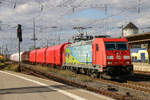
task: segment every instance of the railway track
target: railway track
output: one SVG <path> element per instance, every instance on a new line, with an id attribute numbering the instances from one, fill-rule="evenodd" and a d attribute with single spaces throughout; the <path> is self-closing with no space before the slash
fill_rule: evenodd
<path id="1" fill-rule="evenodd" d="M 101 82 L 108 83 L 119 86 L 132 89 L 143 92 L 148 93 L 150 93 L 150 84 L 147 84 L 144 82 L 141 83 L 132 81 L 127 81 L 126 83 L 122 83 L 114 81 L 107 80 L 101 79 L 96 79 Z M 135 72 L 136 74 L 147 75 L 149 75 L 150 78 L 150 72 L 136 71 Z M 133 79 L 136 80 L 141 80 L 139 79 L 134 79 L 135 78 L 137 77 L 134 77 Z M 149 80 L 150 82 L 150 79 Z"/>
<path id="2" fill-rule="evenodd" d="M 147 88 L 145 89 L 150 90 L 150 85 L 143 83 L 139 83 L 131 81 L 128 81 L 127 84 L 140 87 L 143 88 Z"/>
<path id="3" fill-rule="evenodd" d="M 150 72 L 144 71 L 134 71 L 134 73 L 139 74 L 150 75 Z"/>
<path id="4" fill-rule="evenodd" d="M 126 83 L 122 83 L 108 80 L 98 79 L 97 78 L 98 81 L 103 82 L 109 84 L 107 83 L 112 84 L 118 86 L 119 86 L 132 89 L 143 92 L 150 93 L 150 85 L 144 84 L 145 83 L 140 83 L 129 81 Z"/>

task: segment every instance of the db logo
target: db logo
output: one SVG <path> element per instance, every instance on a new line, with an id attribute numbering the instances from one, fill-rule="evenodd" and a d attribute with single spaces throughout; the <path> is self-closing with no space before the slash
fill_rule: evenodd
<path id="1" fill-rule="evenodd" d="M 116 56 L 116 59 L 121 59 L 121 56 Z"/>

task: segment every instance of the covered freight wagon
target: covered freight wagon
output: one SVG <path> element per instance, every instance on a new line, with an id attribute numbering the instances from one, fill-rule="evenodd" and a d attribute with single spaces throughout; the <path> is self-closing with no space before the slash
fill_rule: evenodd
<path id="1" fill-rule="evenodd" d="M 71 43 L 67 43 L 63 44 L 54 46 L 48 47 L 46 51 L 46 62 L 47 64 L 51 64 L 53 66 L 58 65 L 62 66 L 63 58 L 63 54 L 64 46 L 69 44 Z"/>
<path id="2" fill-rule="evenodd" d="M 36 63 L 45 64 L 46 64 L 46 52 L 47 48 L 40 48 L 42 49 L 38 49 L 36 55 L 37 53 L 36 58 Z"/>
<path id="3" fill-rule="evenodd" d="M 15 53 L 10 56 L 10 60 L 17 62 L 19 62 L 19 53 Z M 22 61 L 21 56 L 23 53 L 24 52 L 20 52 L 20 61 Z"/>
<path id="4" fill-rule="evenodd" d="M 22 62 L 29 62 L 29 57 L 30 51 L 26 51 L 22 53 L 24 54 L 21 55 Z"/>
<path id="5" fill-rule="evenodd" d="M 34 50 L 30 51 L 30 55 L 29 53 L 30 59 L 28 60 L 32 63 L 36 63 L 36 56 L 37 50 Z"/>

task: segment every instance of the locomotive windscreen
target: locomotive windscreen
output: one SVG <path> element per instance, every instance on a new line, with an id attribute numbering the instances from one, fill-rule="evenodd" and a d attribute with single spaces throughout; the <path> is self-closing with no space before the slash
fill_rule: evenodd
<path id="1" fill-rule="evenodd" d="M 128 46 L 126 42 L 105 42 L 106 51 L 107 50 L 128 50 Z"/>

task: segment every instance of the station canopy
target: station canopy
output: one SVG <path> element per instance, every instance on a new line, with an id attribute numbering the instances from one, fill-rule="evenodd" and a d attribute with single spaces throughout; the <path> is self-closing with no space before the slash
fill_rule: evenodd
<path id="1" fill-rule="evenodd" d="M 128 43 L 132 44 L 133 43 L 145 42 L 149 42 L 150 40 L 150 32 L 146 32 L 148 33 L 143 33 L 135 34 L 127 36 L 124 37 L 128 39 Z"/>

